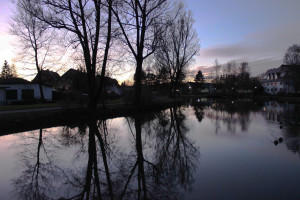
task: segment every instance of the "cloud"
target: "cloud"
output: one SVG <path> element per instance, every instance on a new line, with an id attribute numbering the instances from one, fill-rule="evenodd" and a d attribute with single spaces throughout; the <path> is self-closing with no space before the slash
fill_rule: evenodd
<path id="1" fill-rule="evenodd" d="M 198 72 L 200 69 L 201 71 L 202 72 L 204 76 L 210 76 L 212 71 L 212 67 L 208 66 L 209 67 L 205 66 L 197 66 L 199 67 L 195 67 L 191 68 L 188 70 L 186 75 L 189 80 L 194 78 Z"/>
<path id="2" fill-rule="evenodd" d="M 257 75 L 265 71 L 270 68 L 278 67 L 282 64 L 282 60 L 285 53 L 288 47 L 296 43 L 300 44 L 300 25 L 293 23 L 285 24 L 281 26 L 274 27 L 246 35 L 242 41 L 230 44 L 221 44 L 205 48 L 201 50 L 201 56 L 197 59 L 198 63 L 202 62 L 209 66 L 211 66 L 214 60 L 218 58 L 221 63 L 225 63 L 231 60 L 235 60 L 238 62 L 244 61 L 248 61 L 250 65 L 251 69 L 253 75 Z M 194 67 L 191 71 L 195 70 Z"/>

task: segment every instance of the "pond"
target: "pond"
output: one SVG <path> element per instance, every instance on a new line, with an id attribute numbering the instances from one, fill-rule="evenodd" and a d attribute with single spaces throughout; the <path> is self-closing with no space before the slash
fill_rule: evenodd
<path id="1" fill-rule="evenodd" d="M 126 200 L 137 199 L 249 199 L 300 199 L 300 124 L 300 106 L 295 104 L 272 102 L 257 103 L 245 100 L 239 100 L 219 102 L 207 99 L 187 100 L 184 106 L 171 108 L 151 113 L 136 114 L 130 117 L 117 118 L 99 121 L 93 120 L 77 124 L 72 127 L 63 126 L 12 134 L 0 137 L 0 200 L 21 199 L 122 199 Z"/>

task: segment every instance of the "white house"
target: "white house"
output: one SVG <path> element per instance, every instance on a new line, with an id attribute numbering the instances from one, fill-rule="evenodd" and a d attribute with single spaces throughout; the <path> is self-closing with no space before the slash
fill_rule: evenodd
<path id="1" fill-rule="evenodd" d="M 261 82 L 265 92 L 270 94 L 285 93 L 294 93 L 295 91 L 294 85 L 292 81 L 288 78 L 289 66 L 287 65 L 282 65 L 281 67 L 268 70 L 264 75 L 262 78 Z"/>
<path id="2" fill-rule="evenodd" d="M 27 100 L 40 99 L 41 96 L 39 88 L 39 84 L 30 82 L 20 78 L 12 78 L 10 79 L 0 79 L 0 104 L 5 104 L 17 101 L 23 101 Z M 43 85 L 42 87 L 44 95 L 45 100 L 50 101 L 52 101 L 52 93 L 53 89 L 51 86 Z"/>

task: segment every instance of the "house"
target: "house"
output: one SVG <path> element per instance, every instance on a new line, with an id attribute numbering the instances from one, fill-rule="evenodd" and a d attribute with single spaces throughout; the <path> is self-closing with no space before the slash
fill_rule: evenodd
<path id="1" fill-rule="evenodd" d="M 87 80 L 87 74 L 84 72 L 70 68 L 67 72 L 63 74 L 58 82 L 57 86 L 58 88 L 59 89 L 63 91 L 78 91 L 82 92 L 87 93 L 88 89 Z"/>
<path id="2" fill-rule="evenodd" d="M 60 75 L 56 72 L 51 71 L 47 69 L 48 70 L 43 70 L 39 73 L 41 73 L 42 84 L 48 85 L 53 87 L 57 87 L 58 86 L 58 82 L 60 79 Z M 39 83 L 39 78 L 37 74 L 34 79 L 31 81 L 34 83 Z"/>
<path id="3" fill-rule="evenodd" d="M 39 84 L 30 82 L 21 78 L 11 78 L 7 79 L 0 79 L 0 104 L 5 104 L 18 101 L 25 101 L 29 100 L 40 99 L 41 97 L 40 91 L 39 88 Z M 52 101 L 52 94 L 53 88 L 50 86 L 46 85 L 42 85 L 45 100 L 50 101 Z"/>
<path id="4" fill-rule="evenodd" d="M 291 69 L 296 66 L 285 65 L 283 65 L 278 68 L 271 69 L 266 72 L 263 76 L 261 80 L 262 87 L 263 87 L 265 92 L 270 94 L 285 93 L 295 93 L 295 91 L 294 82 L 290 76 L 291 76 Z"/>
<path id="5" fill-rule="evenodd" d="M 120 96 L 123 94 L 123 91 L 120 85 L 119 85 L 117 80 L 115 79 L 113 79 L 109 77 L 105 77 L 105 89 L 107 92 L 107 94 L 112 95 L 110 94 Z"/>
<path id="6" fill-rule="evenodd" d="M 76 91 L 77 92 L 86 93 L 84 94 L 88 93 L 88 88 L 87 75 L 86 73 L 79 70 L 74 69 L 70 69 L 64 74 L 63 74 L 58 82 L 58 88 L 62 91 L 66 92 L 67 91 L 72 92 Z M 104 82 L 105 90 L 106 90 L 108 94 L 120 96 L 123 94 L 123 91 L 118 83 L 119 82 L 115 79 L 109 78 L 110 77 L 105 77 Z M 99 85 L 100 80 L 100 76 L 98 74 L 96 77 L 96 85 Z"/>
<path id="7" fill-rule="evenodd" d="M 190 94 L 193 93 L 200 93 L 198 92 L 205 93 L 210 93 L 215 92 L 215 85 L 211 83 L 205 83 L 199 84 L 195 82 L 187 82 L 188 88 L 189 88 L 189 92 Z"/>

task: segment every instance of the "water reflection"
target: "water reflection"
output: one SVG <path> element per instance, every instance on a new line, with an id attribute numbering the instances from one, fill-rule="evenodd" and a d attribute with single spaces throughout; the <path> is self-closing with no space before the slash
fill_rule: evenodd
<path id="1" fill-rule="evenodd" d="M 273 101 L 269 101 L 271 102 L 265 102 L 264 106 L 263 111 L 265 118 L 268 122 L 278 124 L 278 129 L 282 129 L 282 137 L 280 142 L 280 137 L 279 139 L 275 138 L 274 143 L 276 145 L 282 143 L 286 144 L 287 148 L 292 152 L 297 153 L 300 159 L 300 105 L 298 104 L 292 104 L 287 102 L 281 103 Z"/>
<path id="2" fill-rule="evenodd" d="M 249 101 L 227 101 L 219 102 L 212 100 L 197 100 L 188 101 L 190 107 L 172 107 L 165 110 L 149 113 L 138 113 L 130 117 L 107 120 L 98 120 L 92 119 L 72 127 L 60 127 L 45 129 L 19 134 L 18 141 L 12 147 L 17 153 L 18 160 L 16 177 L 13 181 L 15 195 L 13 199 L 104 199 L 123 200 L 140 199 L 208 199 L 218 196 L 218 191 L 223 190 L 224 198 L 234 199 L 232 187 L 238 188 L 241 192 L 235 197 L 255 197 L 249 190 L 248 185 L 254 186 L 259 194 L 259 188 L 277 188 L 276 192 L 281 197 L 285 196 L 276 185 L 278 182 L 271 179 L 281 180 L 282 177 L 290 176 L 284 187 L 289 187 L 289 183 L 296 185 L 300 181 L 300 177 L 294 174 L 299 162 L 297 156 L 300 152 L 299 105 L 271 103 L 261 104 Z M 290 166 L 281 171 L 279 165 Z M 263 191 L 261 197 L 271 197 Z M 200 157 L 199 145 L 203 150 Z M 254 177 L 264 177 L 258 181 Z M 230 137 L 221 137 L 227 134 Z M 188 196 L 190 191 L 192 197 Z"/>
<path id="3" fill-rule="evenodd" d="M 24 135 L 23 145 L 20 155 L 23 167 L 22 175 L 14 181 L 15 188 L 18 198 L 23 199 L 176 199 L 180 198 L 180 188 L 189 188 L 193 182 L 193 175 L 199 155 L 199 150 L 187 136 L 188 128 L 184 125 L 185 117 L 180 108 L 173 107 L 168 110 L 149 114 L 137 114 L 125 120 L 132 132 L 130 143 L 126 150 L 119 146 L 115 133 L 109 133 L 113 128 L 107 126 L 108 120 L 100 121 L 92 120 L 78 127 L 64 127 L 59 130 L 59 134 L 53 136 L 49 142 L 50 134 L 45 136 L 45 130 L 41 129 L 38 133 L 31 133 Z M 73 148 L 73 165 L 71 169 L 58 161 L 58 149 L 69 151 Z M 25 151 L 25 147 L 31 148 Z M 51 152 L 50 148 L 55 149 Z"/>
<path id="4" fill-rule="evenodd" d="M 250 118 L 250 114 L 261 110 L 262 106 L 261 104 L 252 101 L 242 100 L 236 100 L 234 101 L 228 101 L 216 102 L 212 103 L 210 107 L 212 109 L 208 109 L 206 113 L 206 116 L 214 122 L 215 130 L 215 134 L 218 134 L 221 126 L 220 123 L 222 122 L 227 128 L 227 132 L 232 134 L 236 134 L 237 132 L 237 125 L 239 125 L 241 133 L 248 132 L 248 128 L 251 122 Z"/>
<path id="5" fill-rule="evenodd" d="M 51 137 L 51 132 L 50 132 L 41 129 L 37 132 L 32 134 L 21 135 L 21 139 L 25 141 L 19 148 L 21 148 L 20 154 L 19 154 L 23 169 L 24 169 L 20 177 L 12 181 L 14 183 L 17 197 L 21 199 L 48 199 L 47 194 L 53 190 L 54 186 L 55 179 L 58 178 L 58 168 L 54 164 L 54 159 L 52 153 L 57 146 L 56 146 Z M 46 133 L 49 136 L 45 136 Z"/>

